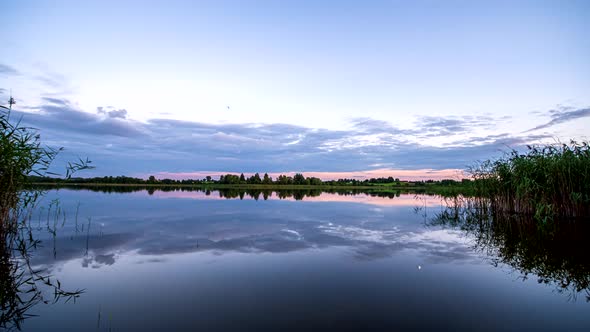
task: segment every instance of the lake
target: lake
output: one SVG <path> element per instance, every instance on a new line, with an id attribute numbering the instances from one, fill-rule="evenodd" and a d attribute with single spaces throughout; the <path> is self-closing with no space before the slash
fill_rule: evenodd
<path id="1" fill-rule="evenodd" d="M 565 235 L 565 249 L 553 248 L 537 257 L 538 248 L 527 247 L 531 242 L 520 229 L 518 235 L 496 231 L 489 242 L 482 244 L 481 234 L 466 228 L 432 221 L 446 207 L 439 196 L 406 193 L 388 194 L 383 197 L 374 194 L 236 192 L 161 190 L 119 192 L 62 189 L 47 191 L 31 219 L 31 225 L 42 246 L 33 252 L 31 262 L 35 267 L 46 268 L 67 289 L 84 289 L 84 293 L 74 301 L 35 305 L 27 312 L 37 316 L 24 320 L 23 331 L 108 330 L 159 331 L 190 330 L 218 331 L 315 330 L 511 330 L 590 330 L 588 244 L 578 234 L 586 235 L 587 227 Z M 47 225 L 56 226 L 55 238 L 47 229 Z"/>

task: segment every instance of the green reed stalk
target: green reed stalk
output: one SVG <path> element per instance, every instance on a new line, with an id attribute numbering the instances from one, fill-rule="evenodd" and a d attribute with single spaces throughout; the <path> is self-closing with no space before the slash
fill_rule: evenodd
<path id="1" fill-rule="evenodd" d="M 507 212 L 533 215 L 539 219 L 544 219 L 556 216 L 563 217 L 579 217 L 590 216 L 590 147 L 587 142 L 579 143 L 571 140 L 570 144 L 565 144 L 541 146 L 528 146 L 526 153 L 520 153 L 515 150 L 503 158 L 494 161 L 488 160 L 472 170 L 475 191 L 478 196 L 487 201 L 494 210 Z"/>

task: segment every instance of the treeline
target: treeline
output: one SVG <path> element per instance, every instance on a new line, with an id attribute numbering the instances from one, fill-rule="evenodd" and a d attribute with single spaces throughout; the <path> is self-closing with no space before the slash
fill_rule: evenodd
<path id="1" fill-rule="evenodd" d="M 243 173 L 239 175 L 233 174 L 229 174 L 221 175 L 218 180 L 208 176 L 201 179 L 184 179 L 180 180 L 170 179 L 158 179 L 151 175 L 147 180 L 145 179 L 123 176 L 110 176 L 87 178 L 74 178 L 64 179 L 51 177 L 31 176 L 29 180 L 34 183 L 71 184 L 86 184 L 141 185 L 241 185 L 296 185 L 319 186 L 389 186 L 412 187 L 430 186 L 434 185 L 441 186 L 450 186 L 465 185 L 471 182 L 467 178 L 460 181 L 450 179 L 438 180 L 416 181 L 404 181 L 397 178 L 389 177 L 373 178 L 361 180 L 355 179 L 341 179 L 324 181 L 316 177 L 305 177 L 302 173 L 298 173 L 293 176 L 281 175 L 274 179 L 266 173 L 262 177 L 258 172 L 247 178 Z"/>

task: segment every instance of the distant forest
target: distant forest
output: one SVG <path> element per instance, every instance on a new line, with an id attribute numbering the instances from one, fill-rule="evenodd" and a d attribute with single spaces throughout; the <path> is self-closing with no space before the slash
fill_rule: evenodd
<path id="1" fill-rule="evenodd" d="M 181 180 L 167 179 L 158 179 L 154 176 L 150 176 L 147 180 L 145 179 L 123 176 L 110 176 L 87 178 L 73 178 L 65 179 L 50 177 L 31 176 L 29 180 L 34 183 L 52 183 L 57 184 L 61 183 L 68 184 L 106 184 L 169 185 L 296 185 L 319 186 L 373 186 L 377 185 L 398 186 L 423 186 L 434 185 L 451 186 L 469 183 L 470 179 L 464 179 L 460 181 L 449 179 L 440 180 L 410 181 L 400 180 L 399 178 L 387 177 L 373 178 L 361 180 L 355 179 L 341 179 L 324 181 L 316 177 L 306 177 L 302 174 L 298 173 L 293 176 L 279 175 L 275 180 L 266 173 L 261 177 L 258 172 L 248 178 L 242 173 L 241 175 L 231 174 L 221 175 L 218 180 L 214 179 L 209 175 L 201 179 L 185 179 Z"/>

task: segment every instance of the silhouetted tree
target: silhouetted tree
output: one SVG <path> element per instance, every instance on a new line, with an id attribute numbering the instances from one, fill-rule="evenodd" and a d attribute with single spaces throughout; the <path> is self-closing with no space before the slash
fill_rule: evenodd
<path id="1" fill-rule="evenodd" d="M 256 174 L 251 177 L 250 176 L 248 183 L 254 184 L 258 184 L 262 183 L 262 181 L 260 177 L 259 173 L 254 173 Z"/>
<path id="2" fill-rule="evenodd" d="M 296 173 L 294 177 L 293 178 L 293 183 L 297 185 L 300 185 L 305 184 L 305 177 L 300 173 Z"/>

